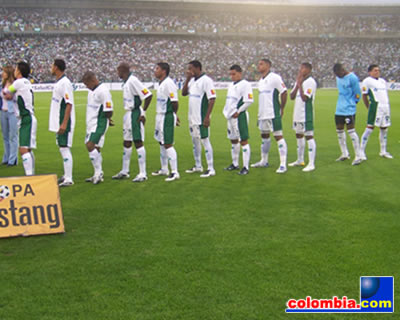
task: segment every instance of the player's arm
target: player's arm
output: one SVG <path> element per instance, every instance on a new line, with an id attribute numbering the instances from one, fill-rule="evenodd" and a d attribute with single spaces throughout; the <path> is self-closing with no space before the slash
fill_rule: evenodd
<path id="1" fill-rule="evenodd" d="M 290 99 L 293 100 L 296 98 L 297 93 L 299 89 L 302 89 L 302 84 L 304 80 L 304 78 L 300 72 L 299 72 L 297 76 L 295 86 L 291 92 L 290 95 Z M 305 101 L 304 99 L 303 101 Z"/>
<path id="2" fill-rule="evenodd" d="M 193 75 L 188 69 L 186 72 L 186 77 L 185 81 L 183 85 L 182 92 L 182 96 L 187 96 L 189 94 L 189 90 L 188 85 L 190 81 L 193 76 Z"/>
<path id="3" fill-rule="evenodd" d="M 287 90 L 282 93 L 281 93 L 280 97 L 281 103 L 281 115 L 282 117 L 284 113 L 284 109 L 285 107 L 287 102 L 287 98 L 288 94 L 287 95 Z"/>
<path id="4" fill-rule="evenodd" d="M 290 95 L 290 99 L 293 100 L 295 99 L 299 88 L 297 82 L 296 83 L 294 87 L 291 91 Z"/>
<path id="5" fill-rule="evenodd" d="M 203 124 L 205 127 L 209 127 L 210 125 L 210 116 L 214 106 L 216 98 L 210 98 L 208 102 L 208 107 L 206 115 L 204 119 Z"/>
<path id="6" fill-rule="evenodd" d="M 369 109 L 369 103 L 368 94 L 364 94 L 363 92 L 362 96 L 363 102 L 367 109 Z"/>
<path id="7" fill-rule="evenodd" d="M 361 91 L 359 82 L 358 78 L 354 77 L 352 81 L 352 86 L 354 95 L 355 103 L 357 104 L 359 102 L 361 95 Z"/>
<path id="8" fill-rule="evenodd" d="M 72 104 L 68 103 L 67 102 L 64 117 L 64 118 L 61 124 L 57 133 L 58 134 L 60 135 L 64 134 L 67 128 L 68 122 L 70 118 L 72 109 Z"/>
<path id="9" fill-rule="evenodd" d="M 242 106 L 240 106 L 236 113 L 233 116 L 233 118 L 237 118 L 242 112 L 246 112 L 252 103 L 254 102 L 253 97 L 253 92 L 250 84 L 247 85 L 242 95 L 243 102 Z"/>
<path id="10" fill-rule="evenodd" d="M 204 81 L 204 86 L 203 88 L 207 97 L 208 101 L 208 107 L 206 115 L 203 121 L 203 125 L 206 127 L 210 127 L 210 117 L 215 104 L 216 96 L 216 92 L 213 81 L 209 78 L 205 83 Z"/>

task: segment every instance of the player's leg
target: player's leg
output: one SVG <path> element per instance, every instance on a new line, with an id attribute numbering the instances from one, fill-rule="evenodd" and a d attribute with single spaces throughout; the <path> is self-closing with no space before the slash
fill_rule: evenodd
<path id="1" fill-rule="evenodd" d="M 73 178 L 73 161 L 72 154 L 70 149 L 72 145 L 72 132 L 68 131 L 61 135 L 57 135 L 57 143 L 59 147 L 59 150 L 63 160 L 64 171 L 64 175 L 60 178 L 59 185 L 61 187 L 65 187 L 74 185 Z"/>
<path id="2" fill-rule="evenodd" d="M 307 131 L 306 130 L 305 135 L 307 141 L 308 149 L 309 162 L 308 165 L 301 171 L 308 172 L 315 170 L 316 147 L 316 143 L 313 135 L 313 131 Z"/>
<path id="3" fill-rule="evenodd" d="M 21 156 L 25 173 L 25 175 L 34 175 L 34 167 L 35 169 L 34 160 L 34 156 L 31 150 L 33 143 L 36 144 L 35 137 L 33 137 L 33 134 L 36 134 L 36 130 L 34 130 L 33 116 L 27 115 L 22 117 L 20 126 L 19 135 L 19 152 Z"/>
<path id="4" fill-rule="evenodd" d="M 238 170 L 239 168 L 239 158 L 240 150 L 239 139 L 239 135 L 237 123 L 236 119 L 228 119 L 227 122 L 227 138 L 230 140 L 231 144 L 231 154 L 232 162 L 228 167 L 224 168 L 225 170 L 229 171 Z"/>
<path id="5" fill-rule="evenodd" d="M 180 177 L 178 170 L 178 166 L 177 155 L 176 151 L 173 145 L 174 141 L 174 129 L 176 122 L 176 115 L 173 113 L 167 113 L 164 118 L 163 135 L 163 142 L 171 169 L 171 173 L 169 177 L 164 180 L 169 181 L 173 181 L 179 179 Z"/>
<path id="6" fill-rule="evenodd" d="M 94 169 L 94 175 L 90 178 L 88 178 L 84 181 L 88 182 L 92 182 L 93 184 L 97 184 L 105 180 L 103 179 L 102 160 L 102 156 L 100 152 L 100 148 L 104 142 L 104 136 L 97 132 L 92 132 L 87 135 L 86 142 L 86 147 L 88 151 L 91 162 Z"/>
<path id="7" fill-rule="evenodd" d="M 380 156 L 384 157 L 385 158 L 391 159 L 394 157 L 388 152 L 387 151 L 387 141 L 388 129 L 391 125 L 390 113 L 390 109 L 385 111 L 381 112 L 379 121 L 380 131 L 379 137 L 380 145 Z"/>
<path id="8" fill-rule="evenodd" d="M 304 166 L 304 156 L 305 146 L 304 129 L 304 125 L 306 125 L 302 122 L 294 122 L 293 125 L 293 129 L 294 129 L 296 133 L 297 147 L 297 157 L 296 161 L 288 164 L 292 167 L 297 166 Z"/>
<path id="9" fill-rule="evenodd" d="M 143 143 L 144 141 L 144 124 L 139 120 L 141 113 L 140 109 L 136 109 L 132 111 L 132 134 L 134 142 L 138 157 L 139 174 L 131 181 L 136 182 L 142 182 L 147 180 L 146 161 L 146 151 Z"/>
<path id="10" fill-rule="evenodd" d="M 273 122 L 274 137 L 277 142 L 278 149 L 280 157 L 280 165 L 278 169 L 275 171 L 278 173 L 285 173 L 287 170 L 286 164 L 287 160 L 287 145 L 283 135 L 281 118 L 276 118 L 272 120 Z"/>
<path id="11" fill-rule="evenodd" d="M 214 168 L 213 157 L 213 150 L 209 137 L 209 128 L 205 127 L 202 125 L 200 125 L 200 129 L 201 141 L 205 150 L 205 154 L 208 168 L 207 169 L 204 173 L 199 176 L 203 178 L 214 176 L 215 176 L 216 173 Z"/>
<path id="12" fill-rule="evenodd" d="M 359 138 L 356 132 L 355 127 L 355 115 L 351 116 L 346 117 L 346 121 L 347 131 L 352 141 L 353 146 L 355 154 L 355 158 L 352 163 L 352 165 L 358 165 L 362 162 L 361 157 L 361 152 Z"/>
<path id="13" fill-rule="evenodd" d="M 338 139 L 339 146 L 341 151 L 341 155 L 340 156 L 336 161 L 343 161 L 349 159 L 350 159 L 349 153 L 347 147 L 345 129 L 344 131 L 345 120 L 345 116 L 335 115 L 335 120 L 336 128 Z"/>
<path id="14" fill-rule="evenodd" d="M 201 141 L 200 126 L 196 125 L 192 125 L 189 129 L 190 129 L 190 134 L 192 139 L 193 149 L 193 154 L 195 162 L 195 165 L 191 168 L 184 172 L 189 173 L 202 172 L 203 170 L 201 159 L 201 152 L 202 148 Z"/>
<path id="15" fill-rule="evenodd" d="M 268 167 L 269 165 L 268 161 L 269 156 L 269 152 L 271 144 L 270 132 L 272 131 L 272 120 L 259 120 L 258 122 L 258 126 L 261 133 L 261 140 L 262 138 L 261 147 L 261 160 L 258 162 L 251 165 L 251 167 Z"/>
<path id="16" fill-rule="evenodd" d="M 168 164 L 168 159 L 167 155 L 166 150 L 163 144 L 164 139 L 163 132 L 163 127 L 165 115 L 159 114 L 156 116 L 155 123 L 155 127 L 154 136 L 155 140 L 159 142 L 160 146 L 160 159 L 161 167 L 159 170 L 152 172 L 152 176 L 157 176 L 162 175 L 167 176 L 169 175 Z"/>
<path id="17" fill-rule="evenodd" d="M 373 132 L 374 126 L 368 124 L 361 138 L 361 144 L 360 148 L 361 160 L 365 161 L 367 159 L 365 151 L 369 138 L 372 132 Z"/>
<path id="18" fill-rule="evenodd" d="M 122 166 L 122 170 L 111 178 L 114 179 L 119 179 L 117 180 L 128 178 L 130 177 L 129 172 L 130 174 L 130 165 L 132 150 L 132 139 L 133 141 L 132 132 L 132 124 L 131 117 L 132 111 L 127 111 L 123 118 L 123 147 Z"/>

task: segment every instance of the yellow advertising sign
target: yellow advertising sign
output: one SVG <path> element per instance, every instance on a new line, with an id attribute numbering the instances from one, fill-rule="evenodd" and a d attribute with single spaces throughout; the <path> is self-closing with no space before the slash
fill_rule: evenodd
<path id="1" fill-rule="evenodd" d="M 60 198 L 56 175 L 39 175 L 32 176 L 0 178 L 0 238 L 9 237 L 59 233 L 64 233 L 64 225 Z"/>

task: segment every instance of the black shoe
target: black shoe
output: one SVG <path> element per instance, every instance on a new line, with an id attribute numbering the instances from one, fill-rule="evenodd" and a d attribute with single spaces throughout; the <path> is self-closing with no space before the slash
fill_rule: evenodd
<path id="1" fill-rule="evenodd" d="M 65 179 L 64 176 L 60 176 L 62 177 L 58 178 L 58 184 L 59 184 L 63 183 Z"/>
<path id="2" fill-rule="evenodd" d="M 240 175 L 245 175 L 249 174 L 249 170 L 245 167 L 244 167 L 240 170 L 241 171 L 237 173 Z"/>
<path id="3" fill-rule="evenodd" d="M 238 166 L 234 166 L 232 163 L 231 165 L 225 168 L 224 169 L 224 170 L 231 171 L 235 170 L 239 170 L 239 167 Z"/>

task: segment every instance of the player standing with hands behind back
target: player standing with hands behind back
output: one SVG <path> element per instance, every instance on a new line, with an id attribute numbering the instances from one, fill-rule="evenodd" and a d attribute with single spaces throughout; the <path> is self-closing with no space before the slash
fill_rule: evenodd
<path id="1" fill-rule="evenodd" d="M 214 105 L 216 97 L 216 92 L 212 79 L 202 72 L 202 66 L 200 62 L 196 60 L 189 62 L 187 73 L 186 71 L 186 80 L 183 86 L 182 93 L 183 97 L 189 95 L 189 126 L 193 144 L 193 152 L 195 161 L 195 165 L 192 169 L 186 170 L 186 173 L 202 172 L 203 170 L 201 162 L 201 144 L 203 144 L 207 161 L 208 169 L 199 177 L 206 178 L 211 176 L 215 176 L 215 171 L 213 161 L 213 149 L 209 137 L 210 118 Z"/>

